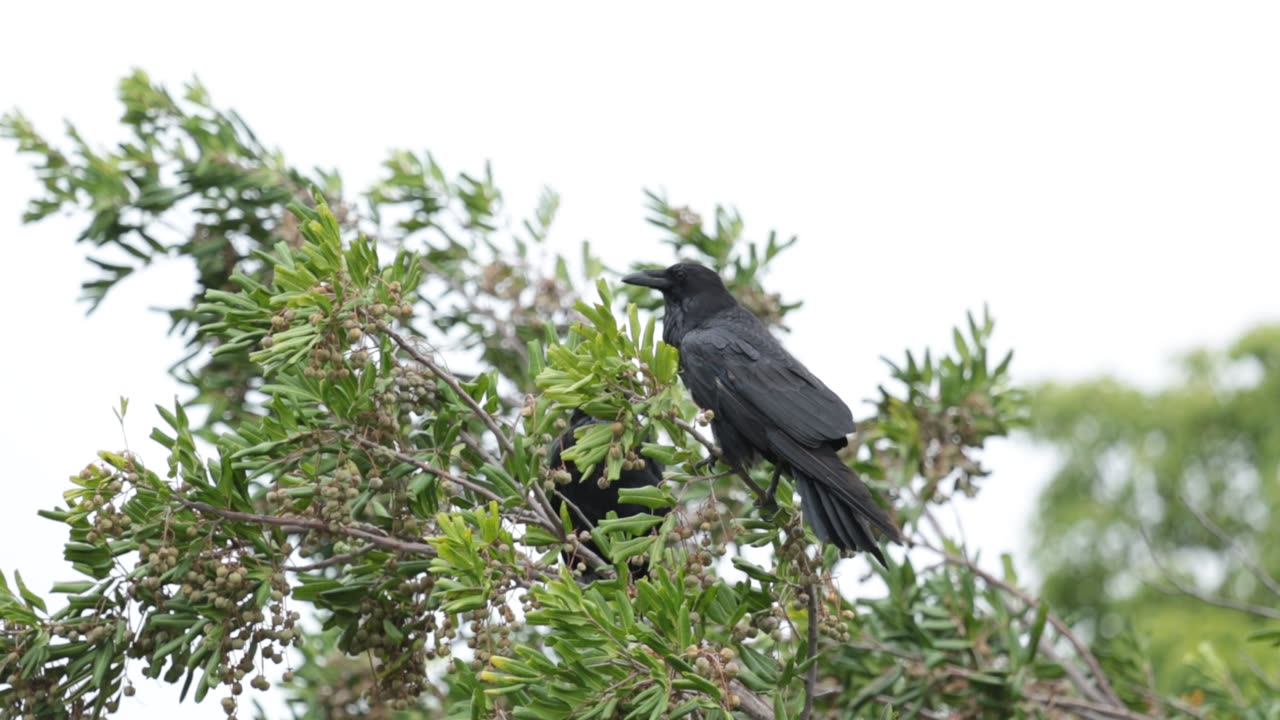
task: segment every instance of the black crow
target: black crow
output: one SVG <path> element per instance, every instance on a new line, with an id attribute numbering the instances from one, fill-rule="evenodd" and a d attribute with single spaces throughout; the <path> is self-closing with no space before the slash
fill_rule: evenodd
<path id="1" fill-rule="evenodd" d="M 562 460 L 561 452 L 573 446 L 576 440 L 574 433 L 577 429 L 601 422 L 580 409 L 576 409 L 571 417 L 569 427 L 549 446 L 548 465 L 553 471 L 563 469 L 569 472 L 571 479 L 567 484 L 558 485 L 559 492 L 591 523 L 587 526 L 577 512 L 570 508 L 568 514 L 575 532 L 587 531 L 606 518 L 608 511 L 615 511 L 618 517 L 628 517 L 644 513 L 665 515 L 670 508 L 651 509 L 641 505 L 619 502 L 619 488 L 630 489 L 658 485 L 662 482 L 664 466 L 656 460 L 642 456 L 644 467 L 638 470 L 623 470 L 618 479 L 602 489 L 598 483 L 604 472 L 604 463 L 597 464 L 589 477 L 584 477 L 574 462 Z M 630 569 L 634 578 L 643 577 L 647 571 L 646 567 L 633 565 Z M 608 561 L 594 542 L 588 540 L 582 544 Z M 566 553 L 564 559 L 573 567 L 581 560 Z M 559 496 L 553 496 L 552 501 L 558 512 L 563 504 Z"/>
<path id="2" fill-rule="evenodd" d="M 896 542 L 900 537 L 897 527 L 876 503 L 867 487 L 837 455 L 855 428 L 849 406 L 781 346 L 761 320 L 737 303 L 715 271 L 695 263 L 679 263 L 667 268 L 642 271 L 624 277 L 623 282 L 661 290 L 665 301 L 663 340 L 679 350 L 680 376 L 698 405 L 713 412 L 711 426 L 727 463 L 737 470 L 746 470 L 760 455 L 775 465 L 773 484 L 767 494 L 771 496 L 781 472 L 790 472 L 800 493 L 804 517 L 819 539 L 843 550 L 864 550 L 884 564 L 883 556 L 870 531 L 872 525 Z"/>

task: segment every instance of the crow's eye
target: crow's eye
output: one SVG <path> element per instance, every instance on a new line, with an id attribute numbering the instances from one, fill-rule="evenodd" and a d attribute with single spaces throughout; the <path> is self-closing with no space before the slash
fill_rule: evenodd
<path id="1" fill-rule="evenodd" d="M 685 279 L 686 273 L 684 270 L 680 269 L 681 270 L 676 270 L 675 275 L 676 279 L 681 281 Z"/>

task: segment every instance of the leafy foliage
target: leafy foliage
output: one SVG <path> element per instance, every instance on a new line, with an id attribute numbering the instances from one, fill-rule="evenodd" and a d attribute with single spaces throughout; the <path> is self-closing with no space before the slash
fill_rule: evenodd
<path id="1" fill-rule="evenodd" d="M 337 174 L 320 172 L 306 174 L 286 164 L 282 155 L 263 145 L 235 112 L 216 109 L 198 81 L 189 84 L 180 99 L 153 83 L 139 70 L 120 82 L 119 92 L 128 138 L 112 150 L 97 150 L 69 123 L 66 131 L 73 148 L 63 152 L 41 136 L 24 116 L 15 111 L 0 118 L 0 133 L 17 141 L 19 150 L 35 157 L 45 196 L 33 199 L 23 219 L 35 222 L 62 210 L 80 209 L 89 214 L 89 222 L 77 240 L 94 246 L 88 261 L 100 271 L 84 284 L 84 298 L 93 310 L 121 280 L 159 259 L 176 255 L 191 260 L 197 271 L 197 284 L 193 298 L 164 298 L 174 329 L 190 336 L 189 355 L 175 366 L 176 375 L 194 388 L 197 401 L 209 408 L 211 421 L 236 422 L 256 379 L 245 357 L 224 352 L 211 360 L 206 354 L 220 345 L 220 338 L 190 332 L 211 318 L 199 314 L 195 306 L 208 290 L 235 291 L 230 278 L 235 271 L 263 281 L 271 267 L 252 253 L 280 242 L 298 244 L 301 239 L 292 215 L 281 211 L 313 185 L 335 196 L 342 191 Z"/>
<path id="2" fill-rule="evenodd" d="M 52 589 L 66 601 L 55 609 L 20 581 L 0 583 L 0 716 L 87 717 L 121 710 L 135 677 L 160 678 L 197 702 L 215 691 L 230 717 L 246 713 L 247 689 L 282 684 L 296 717 L 568 718 L 1005 717 L 1199 715 L 1193 704 L 1162 696 L 1151 686 L 1142 653 L 1118 645 L 1097 653 L 1043 602 L 1021 589 L 1008 559 L 1000 578 L 983 570 L 941 529 L 933 513 L 954 494 L 979 492 L 980 448 L 1024 420 L 1025 399 L 1009 380 L 1010 356 L 991 362 L 991 316 L 971 317 L 949 353 L 892 363 L 874 415 L 861 421 L 846 457 L 897 510 L 914 547 L 880 569 L 817 547 L 803 527 L 786 479 L 776 509 L 761 510 L 736 476 L 715 472 L 715 446 L 700 430 L 707 422 L 678 384 L 676 351 L 657 341 L 651 308 L 615 291 L 610 272 L 583 245 L 578 276 L 547 242 L 558 201 L 548 190 L 529 222 L 509 223 L 490 172 L 449 178 L 431 157 L 395 152 L 363 204 L 342 200 L 336 175 L 305 177 L 262 147 L 235 114 L 214 109 L 196 84 L 177 102 L 139 73 L 123 82 L 124 122 L 136 138 L 115 153 L 95 153 L 72 131 L 78 159 L 60 154 L 15 113 L 3 125 L 36 160 L 48 195 L 33 204 L 33 221 L 65 206 L 90 211 L 89 240 L 135 258 L 88 289 L 97 303 L 120 277 L 164 253 L 193 258 L 203 269 L 195 300 L 171 311 L 204 363 L 182 366 L 195 397 L 162 412 L 166 425 L 151 436 L 169 454 L 166 467 L 148 467 L 133 453 L 104 452 L 72 479 L 63 506 L 41 514 L 68 527 L 66 558 L 77 578 Z M 797 306 L 763 290 L 767 269 L 793 241 L 747 242 L 737 212 L 717 207 L 711 231 L 695 213 L 650 195 L 652 218 L 676 253 L 714 265 L 748 306 L 778 328 Z M 586 426 L 565 456 L 605 470 L 605 482 L 646 454 L 670 468 L 664 486 L 624 492 L 623 501 L 675 509 L 666 515 L 606 519 L 590 531 L 596 555 L 553 503 L 564 475 L 546 466 L 546 449 L 573 406 L 607 422 Z M 1230 713 L 1235 677 L 1206 659 L 1195 702 Z M 148 242 L 185 201 L 196 204 L 190 230 L 173 242 Z M 869 572 L 879 582 L 857 598 L 838 593 L 833 575 Z M 587 562 L 570 568 L 559 559 L 564 549 Z M 207 422 L 191 420 L 197 406 L 211 411 Z M 633 580 L 632 562 L 652 569 Z"/>
<path id="3" fill-rule="evenodd" d="M 1173 686 L 1195 681 L 1203 665 L 1181 662 L 1188 656 L 1205 657 L 1203 643 L 1213 642 L 1226 665 L 1249 673 L 1256 666 L 1262 673 L 1251 683 L 1257 693 L 1273 696 L 1278 685 L 1266 679 L 1280 670 L 1272 647 L 1246 641 L 1250 634 L 1273 641 L 1280 614 L 1280 556 L 1271 541 L 1280 531 L 1280 489 L 1275 481 L 1280 449 L 1275 399 L 1280 388 L 1280 330 L 1263 326 L 1247 334 L 1225 352 L 1196 351 L 1182 358 L 1180 382 L 1166 388 L 1147 392 L 1108 378 L 1042 388 L 1036 394 L 1034 435 L 1062 451 L 1062 463 L 1042 498 L 1036 553 L 1046 573 L 1045 595 L 1108 638 L 1124 631 L 1126 617 L 1133 617 L 1138 631 L 1148 638 L 1161 679 Z"/>

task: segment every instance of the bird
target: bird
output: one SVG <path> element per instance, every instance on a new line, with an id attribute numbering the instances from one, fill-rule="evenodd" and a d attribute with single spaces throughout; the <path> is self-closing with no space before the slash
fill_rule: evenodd
<path id="1" fill-rule="evenodd" d="M 725 463 L 736 471 L 746 472 L 761 456 L 774 465 L 773 479 L 763 502 L 770 503 L 782 471 L 791 475 L 802 499 L 802 515 L 818 539 L 845 551 L 865 551 L 885 566 L 885 558 L 872 533 L 873 526 L 895 543 L 901 540 L 900 531 L 855 472 L 837 454 L 855 428 L 850 407 L 783 347 L 759 318 L 738 303 L 715 270 L 694 262 L 680 262 L 664 269 L 647 269 L 624 276 L 623 283 L 660 290 L 664 298 L 663 341 L 679 351 L 679 374 L 697 406 L 711 412 L 711 427 Z"/>
<path id="2" fill-rule="evenodd" d="M 561 496 L 578 509 L 585 520 L 571 507 L 568 514 L 574 533 L 588 532 L 613 510 L 619 518 L 645 514 L 666 515 L 670 508 L 652 509 L 642 505 L 619 502 L 619 490 L 661 485 L 663 479 L 664 465 L 656 460 L 642 456 L 643 468 L 636 470 L 622 470 L 618 479 L 601 488 L 600 481 L 604 472 L 604 464 L 597 464 L 586 478 L 575 463 L 562 459 L 562 452 L 576 444 L 575 432 L 579 429 L 602 422 L 579 408 L 572 413 L 568 427 L 551 443 L 548 452 L 548 465 L 553 471 L 562 469 L 568 472 L 571 478 L 569 482 L 558 486 L 558 493 L 551 498 L 557 513 L 563 504 Z M 645 565 L 631 565 L 632 578 L 640 578 L 648 573 Z M 608 561 L 594 541 L 588 540 L 582 544 Z M 566 552 L 561 555 L 572 568 L 580 559 Z M 596 575 L 589 571 L 584 576 L 592 580 Z"/>

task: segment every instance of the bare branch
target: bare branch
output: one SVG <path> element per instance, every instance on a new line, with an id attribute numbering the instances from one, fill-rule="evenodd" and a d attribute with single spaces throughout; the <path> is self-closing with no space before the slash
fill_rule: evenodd
<path id="1" fill-rule="evenodd" d="M 1086 697 L 1097 700 L 1101 699 L 1101 694 L 1076 665 L 1062 658 L 1049 640 L 1042 636 L 1038 645 L 1038 652 L 1047 659 L 1061 667 L 1071 681 L 1073 686 Z"/>
<path id="2" fill-rule="evenodd" d="M 1101 695 L 1099 699 L 1104 701 L 1108 706 L 1124 708 L 1124 704 L 1115 693 L 1097 659 L 1082 640 L 1074 634 L 1066 623 L 1052 613 L 1047 613 L 1047 620 L 1061 636 L 1069 642 L 1081 659 L 1088 667 L 1093 677 L 1093 684 Z M 1016 597 L 1031 608 L 1038 608 L 1041 601 L 1022 590 L 992 575 L 967 558 L 954 555 L 923 540 L 919 545 L 936 553 L 952 564 L 968 569 L 988 583 Z M 1089 694 L 1087 687 L 1081 687 L 1081 691 Z"/>
<path id="3" fill-rule="evenodd" d="M 559 515 L 550 502 L 541 484 L 537 482 L 532 482 L 531 487 L 538 507 L 534 510 L 540 509 L 546 519 L 544 525 L 554 533 L 563 534 L 563 529 L 559 520 Z"/>
<path id="4" fill-rule="evenodd" d="M 1173 595 L 1181 594 L 1207 604 L 1268 619 L 1280 620 L 1280 610 L 1214 595 L 1186 584 L 1179 579 L 1173 569 L 1163 562 L 1157 554 L 1153 541 L 1146 527 L 1140 525 L 1139 529 L 1153 562 L 1160 572 L 1163 581 L 1168 583 L 1171 587 L 1166 588 L 1150 582 L 1145 584 L 1160 592 Z M 1218 535 L 1221 531 L 1205 517 L 1202 521 L 1206 528 Z"/>
<path id="5" fill-rule="evenodd" d="M 740 703 L 737 710 L 752 720 L 774 720 L 775 716 L 772 703 L 768 701 L 744 685 L 741 681 L 735 679 L 730 682 L 730 691 L 739 697 Z"/>
<path id="6" fill-rule="evenodd" d="M 594 529 L 594 525 L 581 509 L 558 489 L 554 491 L 555 496 L 569 508 L 578 518 L 583 524 L 587 531 Z"/>
<path id="7" fill-rule="evenodd" d="M 297 517 L 286 517 L 248 513 L 219 508 L 204 502 L 194 501 L 175 495 L 176 501 L 184 507 L 205 514 L 213 515 L 225 519 L 279 527 L 289 530 L 301 532 L 312 531 L 346 536 L 366 540 L 372 545 L 397 552 L 412 553 L 433 557 L 437 554 L 435 548 L 427 544 L 396 539 L 378 531 L 363 528 L 334 525 L 318 519 Z"/>
<path id="8" fill-rule="evenodd" d="M 1264 570 L 1239 543 L 1236 539 L 1230 536 L 1204 513 L 1192 505 L 1186 497 L 1180 495 L 1179 499 L 1203 527 L 1211 533 L 1221 542 L 1232 550 L 1232 554 L 1246 566 L 1257 581 L 1280 598 L 1280 582 Z"/>
<path id="9" fill-rule="evenodd" d="M 678 416 L 670 419 L 676 426 L 683 430 L 701 444 L 708 449 L 711 456 L 718 460 L 722 459 L 723 454 L 720 448 L 711 440 L 701 435 L 695 427 Z"/>
<path id="10" fill-rule="evenodd" d="M 1170 575 L 1162 578 L 1172 586 L 1167 589 L 1153 583 L 1146 583 L 1152 588 L 1163 593 L 1173 595 L 1184 595 L 1209 605 L 1232 610 L 1272 620 L 1280 620 L 1280 611 L 1267 607 L 1216 596 L 1189 586 Z"/>
<path id="11" fill-rule="evenodd" d="M 1150 720 L 1150 716 L 1132 711 L 1122 704 L 1116 705 L 1107 705 L 1080 699 L 1062 696 L 1028 693 L 1024 696 L 1029 700 L 1037 703 L 1049 709 L 1059 709 L 1073 711 L 1084 717 L 1102 718 L 1120 720 Z"/>
<path id="12" fill-rule="evenodd" d="M 808 608 L 807 648 L 806 661 L 810 663 L 805 676 L 805 701 L 799 720 L 810 720 L 813 711 L 817 674 L 817 664 L 815 660 L 818 641 L 818 588 L 816 583 L 809 587 L 808 598 Z"/>
<path id="13" fill-rule="evenodd" d="M 283 569 L 294 572 L 309 572 L 344 563 L 350 561 L 366 554 L 378 546 L 373 544 L 369 544 L 355 551 L 336 555 L 323 560 L 308 564 L 292 566 L 287 566 Z"/>
<path id="14" fill-rule="evenodd" d="M 691 424 L 679 417 L 675 417 L 670 420 L 678 427 L 693 437 L 708 450 L 712 458 L 720 461 L 724 461 L 723 452 L 716 444 L 699 433 Z M 767 493 L 761 486 L 752 479 L 747 471 L 743 468 L 731 466 L 732 472 L 740 477 L 760 501 L 766 500 Z"/>
<path id="15" fill-rule="evenodd" d="M 492 491 L 464 478 L 437 467 L 404 453 L 355 435 L 349 435 L 350 439 L 357 444 L 374 452 L 380 453 L 410 465 L 444 480 L 450 481 L 475 493 L 500 504 L 504 502 L 502 498 Z"/>
<path id="16" fill-rule="evenodd" d="M 461 385 L 458 378 L 421 352 L 402 336 L 391 329 L 387 323 L 379 321 L 379 329 L 419 364 L 428 369 L 441 381 L 445 383 L 488 429 L 505 455 L 512 455 L 516 452 L 513 443 L 496 418 L 482 407 Z M 576 537 L 566 536 L 558 520 L 558 516 L 539 483 L 532 483 L 532 492 L 543 517 L 540 525 L 573 545 L 576 553 L 592 567 L 607 575 L 613 572 L 612 566 L 597 554 L 584 546 Z M 491 455 L 473 441 L 468 444 L 488 461 L 495 465 L 502 465 L 501 460 Z M 463 438 L 465 443 L 468 435 L 464 433 Z"/>
<path id="17" fill-rule="evenodd" d="M 402 336 L 391 329 L 387 323 L 379 321 L 379 328 L 418 363 L 432 371 L 434 375 L 451 389 L 488 428 L 505 454 L 514 454 L 515 449 L 510 439 L 492 414 L 485 410 L 461 385 L 457 378 L 415 347 Z"/>

